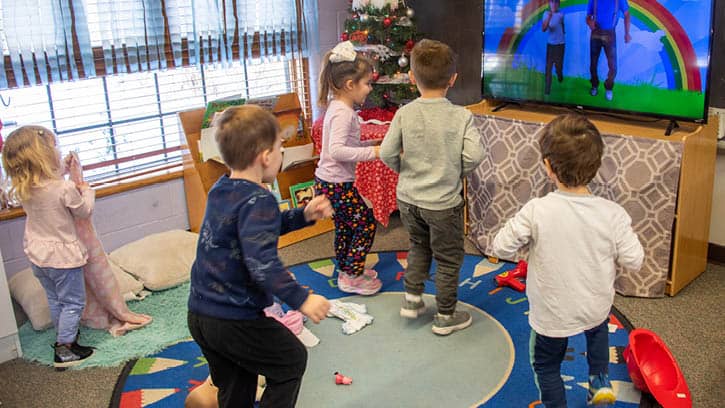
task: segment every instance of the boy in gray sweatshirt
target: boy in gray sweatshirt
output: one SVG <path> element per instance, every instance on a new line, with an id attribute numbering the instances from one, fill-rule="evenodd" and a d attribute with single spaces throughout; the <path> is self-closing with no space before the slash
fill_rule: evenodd
<path id="1" fill-rule="evenodd" d="M 470 326 L 472 319 L 469 313 L 456 310 L 459 272 L 464 256 L 462 178 L 475 169 L 484 158 L 479 132 L 474 125 L 472 115 L 467 109 L 452 104 L 445 96 L 456 79 L 456 56 L 447 44 L 425 39 L 416 44 L 411 53 L 410 81 L 417 86 L 421 96 L 398 110 L 381 145 L 380 158 L 386 165 L 399 174 L 397 190 L 397 202 L 402 221 L 410 236 L 410 248 L 404 282 L 406 293 L 400 313 L 402 317 L 415 318 L 426 309 L 421 296 L 424 290 L 424 282 L 428 279 L 432 258 L 438 262 L 435 277 L 437 310 L 432 327 L 434 334 L 445 335 Z"/>

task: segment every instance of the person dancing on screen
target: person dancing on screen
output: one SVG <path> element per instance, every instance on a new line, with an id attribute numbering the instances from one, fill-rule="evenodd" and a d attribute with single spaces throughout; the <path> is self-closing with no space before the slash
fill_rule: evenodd
<path id="1" fill-rule="evenodd" d="M 563 82 L 563 65 L 565 45 L 565 39 L 564 16 L 560 9 L 560 0 L 550 0 L 549 5 L 550 9 L 546 11 L 542 24 L 542 31 L 548 32 L 546 56 L 545 87 L 544 95 L 548 96 L 550 94 L 552 78 L 551 70 L 555 65 L 558 81 Z"/>
<path id="2" fill-rule="evenodd" d="M 608 64 L 608 74 L 604 84 L 605 90 L 605 96 L 608 101 L 613 100 L 613 91 L 614 81 L 617 71 L 616 32 L 620 11 L 624 17 L 625 43 L 631 42 L 630 27 L 631 17 L 629 11 L 628 0 L 588 0 L 586 23 L 591 30 L 590 41 L 590 64 L 591 86 L 590 94 L 595 97 L 598 93 L 599 80 L 597 71 L 600 54 L 603 48 Z"/>

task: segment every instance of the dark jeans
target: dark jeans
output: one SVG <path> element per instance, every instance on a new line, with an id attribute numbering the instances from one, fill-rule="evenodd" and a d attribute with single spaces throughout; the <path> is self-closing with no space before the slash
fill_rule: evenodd
<path id="1" fill-rule="evenodd" d="M 188 312 L 188 325 L 192 336 L 199 346 L 207 360 L 213 384 L 219 388 L 218 397 L 219 408 L 244 407 L 253 407 L 256 391 L 258 374 L 266 376 L 266 387 L 259 407 L 290 408 L 295 406 L 307 360 L 307 350 L 292 332 L 275 319 L 262 316 L 253 320 L 227 320 L 214 318 Z"/>
<path id="2" fill-rule="evenodd" d="M 545 83 L 545 94 L 548 95 L 551 89 L 552 73 L 551 75 L 552 67 L 556 67 L 557 78 L 559 82 L 563 81 L 563 67 L 565 44 L 547 44 L 546 60 Z"/>
<path id="3" fill-rule="evenodd" d="M 433 258 L 437 263 L 437 268 L 435 274 L 436 296 L 438 312 L 442 314 L 452 314 L 456 309 L 458 282 L 460 269 L 464 256 L 463 213 L 463 204 L 453 208 L 438 211 L 425 209 L 397 200 L 401 219 L 410 236 L 410 249 L 407 260 L 408 266 L 404 276 L 404 284 L 406 292 L 416 295 L 422 294 L 424 290 L 424 284 L 428 277 Z"/>
<path id="4" fill-rule="evenodd" d="M 535 378 L 541 395 L 541 400 L 546 408 L 561 408 L 567 406 L 564 385 L 561 376 L 560 368 L 565 355 L 568 343 L 568 338 L 556 338 L 540 335 L 532 330 L 530 344 L 530 356 L 535 374 Z M 597 375 L 601 373 L 608 373 L 609 354 L 608 331 L 609 318 L 601 324 L 585 332 L 587 347 L 587 359 L 589 367 L 589 375 Z"/>
<path id="5" fill-rule="evenodd" d="M 590 39 L 590 71 L 592 88 L 597 88 L 599 84 L 598 72 L 597 71 L 598 63 L 602 48 L 603 49 L 608 62 L 608 71 L 607 78 L 604 84 L 605 90 L 612 90 L 617 69 L 616 35 L 615 30 L 608 30 L 596 29 L 592 31 Z"/>

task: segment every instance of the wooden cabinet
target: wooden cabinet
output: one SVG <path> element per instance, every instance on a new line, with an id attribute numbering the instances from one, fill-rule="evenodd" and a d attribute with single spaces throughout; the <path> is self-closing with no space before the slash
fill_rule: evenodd
<path id="1" fill-rule="evenodd" d="M 677 293 L 706 269 L 716 152 L 718 118 L 712 115 L 708 120 L 708 124 L 680 123 L 680 127 L 669 136 L 664 135 L 667 125 L 667 120 L 653 122 L 649 119 L 638 121 L 620 119 L 592 113 L 589 117 L 602 134 L 629 135 L 633 137 L 653 139 L 682 144 L 682 151 L 675 207 L 674 226 L 672 234 L 672 243 L 669 255 L 669 269 L 665 289 L 666 294 L 673 295 Z M 511 107 L 495 112 L 487 100 L 468 108 L 476 114 L 513 119 L 526 122 L 547 123 L 559 114 L 569 111 L 552 107 Z M 657 161 L 659 157 L 649 157 L 646 159 Z"/>
<path id="2" fill-rule="evenodd" d="M 180 112 L 178 115 L 187 143 L 184 150 L 183 159 L 183 170 L 190 229 L 194 232 L 198 232 L 204 215 L 208 191 L 219 178 L 229 170 L 224 165 L 212 160 L 204 162 L 200 160 L 198 145 L 205 108 L 201 108 Z M 294 92 L 273 97 L 271 110 L 283 128 L 291 126 L 299 130 L 297 134 L 284 143 L 285 147 L 296 146 L 311 143 L 308 130 L 300 118 L 302 113 L 298 97 Z M 277 178 L 282 198 L 290 199 L 289 186 L 302 182 L 313 180 L 316 162 L 309 162 L 280 173 Z M 333 229 L 332 220 L 320 220 L 315 225 L 285 235 L 280 238 L 279 246 L 282 247 L 307 238 L 327 232 Z"/>

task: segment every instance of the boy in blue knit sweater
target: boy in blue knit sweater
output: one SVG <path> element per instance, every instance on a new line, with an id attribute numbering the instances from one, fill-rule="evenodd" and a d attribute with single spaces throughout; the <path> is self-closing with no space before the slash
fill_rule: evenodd
<path id="1" fill-rule="evenodd" d="M 282 162 L 282 140 L 278 123 L 272 114 L 253 104 L 227 108 L 216 121 L 216 138 L 222 158 L 232 172 L 220 178 L 209 191 L 206 210 L 199 237 L 196 259 L 192 267 L 188 317 L 189 330 L 207 359 L 213 383 L 219 388 L 218 399 L 220 407 L 253 407 L 258 375 L 265 375 L 267 385 L 259 407 L 294 407 L 307 361 L 307 350 L 294 334 L 277 320 L 264 316 L 263 309 L 272 304 L 274 295 L 316 323 L 325 318 L 329 305 L 327 299 L 303 289 L 280 261 L 277 250 L 279 235 L 313 224 L 315 220 L 333 215 L 331 205 L 325 196 L 316 196 L 305 206 L 280 213 L 275 197 L 261 184 L 275 179 Z"/>

